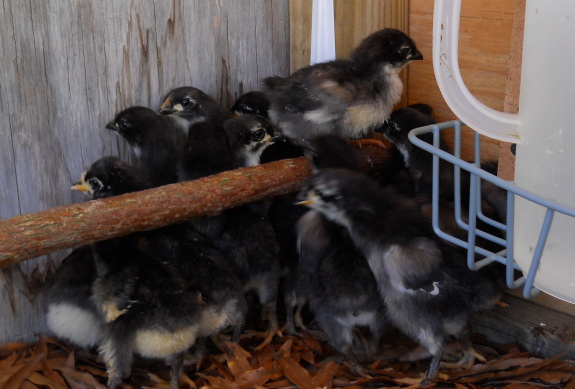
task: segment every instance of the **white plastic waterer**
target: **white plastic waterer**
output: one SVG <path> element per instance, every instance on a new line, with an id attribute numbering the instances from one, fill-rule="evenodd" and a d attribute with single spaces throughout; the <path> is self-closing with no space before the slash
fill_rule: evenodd
<path id="1" fill-rule="evenodd" d="M 469 91 L 463 82 L 458 65 L 458 35 L 461 0 L 436 0 L 434 13 L 433 42 L 433 64 L 438 85 L 447 103 L 457 117 L 478 133 L 500 140 L 517 144 L 515 172 L 515 182 L 517 186 L 565 207 L 575 208 L 575 77 L 572 70 L 575 63 L 575 0 L 527 0 L 526 4 L 519 113 L 515 115 L 496 111 L 480 103 Z M 535 278 L 534 285 L 542 291 L 569 302 L 575 303 L 575 218 L 558 213 L 553 216 L 553 221 Z M 529 269 L 546 212 L 545 208 L 517 196 L 515 205 L 514 244 L 513 249 L 515 261 L 525 270 Z"/>

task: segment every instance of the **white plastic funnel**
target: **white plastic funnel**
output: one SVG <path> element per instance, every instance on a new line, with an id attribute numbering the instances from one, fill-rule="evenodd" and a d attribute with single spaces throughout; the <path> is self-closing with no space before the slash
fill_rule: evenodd
<path id="1" fill-rule="evenodd" d="M 434 11 L 433 40 L 433 65 L 436 79 L 441 92 L 446 102 L 457 117 L 474 130 L 481 134 L 503 141 L 514 143 L 520 143 L 519 129 L 522 124 L 517 115 L 497 111 L 483 104 L 471 94 L 464 83 L 459 69 L 458 58 L 459 23 L 461 4 L 461 0 L 436 0 Z"/>

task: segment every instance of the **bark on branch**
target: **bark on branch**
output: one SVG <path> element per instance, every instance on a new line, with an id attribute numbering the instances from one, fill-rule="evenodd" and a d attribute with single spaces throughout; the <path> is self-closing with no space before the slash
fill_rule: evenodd
<path id="1" fill-rule="evenodd" d="M 174 184 L 115 197 L 53 208 L 40 212 L 22 215 L 0 221 L 0 268 L 63 249 L 77 247 L 139 231 L 149 230 L 172 224 L 200 216 L 217 214 L 229 208 L 298 190 L 311 173 L 309 163 L 303 158 L 273 162 L 268 164 L 230 171 L 192 181 Z M 374 168 L 387 162 L 388 155 L 383 148 L 368 145 L 359 150 L 366 169 Z"/>

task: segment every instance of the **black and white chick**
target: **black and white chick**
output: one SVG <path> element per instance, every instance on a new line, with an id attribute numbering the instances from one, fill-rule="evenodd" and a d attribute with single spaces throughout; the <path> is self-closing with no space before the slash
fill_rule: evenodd
<path id="1" fill-rule="evenodd" d="M 193 124 L 206 121 L 213 121 L 221 123 L 231 118 L 233 115 L 224 108 L 211 96 L 197 88 L 189 86 L 183 86 L 172 90 L 165 96 L 159 111 L 160 115 L 168 115 L 183 119 L 189 124 Z"/>
<path id="2" fill-rule="evenodd" d="M 66 257 L 54 275 L 48 282 L 44 289 L 44 294 L 47 307 L 47 324 L 49 329 L 59 338 L 67 340 L 76 345 L 87 349 L 97 346 L 102 339 L 105 320 L 102 313 L 91 299 L 92 291 L 92 285 L 96 278 L 96 268 L 93 250 L 91 246 L 85 246 L 75 250 Z M 80 180 L 73 185 L 71 189 L 82 191 L 92 198 L 104 198 L 117 195 L 116 188 L 120 185 L 132 191 L 147 189 L 150 185 L 137 169 L 125 164 L 115 157 L 105 157 L 94 163 L 89 170 L 84 171 Z"/>
<path id="3" fill-rule="evenodd" d="M 490 309 L 499 299 L 500 291 L 491 281 L 468 269 L 458 252 L 437 238 L 428 221 L 419 211 L 413 201 L 381 187 L 367 176 L 344 169 L 325 169 L 313 176 L 301 192 L 301 203 L 321 213 L 329 220 L 344 226 L 355 244 L 366 258 L 374 275 L 390 321 L 399 329 L 428 349 L 432 358 L 423 382 L 427 383 L 436 376 L 446 343 L 451 336 L 460 340 L 465 348 L 461 364 L 470 366 L 478 355 L 472 348 L 469 329 L 469 319 L 477 312 Z"/>
<path id="4" fill-rule="evenodd" d="M 283 133 L 291 137 L 310 139 L 323 134 L 333 134 L 348 139 L 360 138 L 385 121 L 389 116 L 393 107 L 400 99 L 403 89 L 403 85 L 398 73 L 409 62 L 423 59 L 422 55 L 411 38 L 399 30 L 387 28 L 376 32 L 364 39 L 352 53 L 349 59 L 340 59 L 308 66 L 298 70 L 287 77 L 272 76 L 264 79 L 264 91 L 271 103 L 269 113 L 272 122 L 278 126 Z"/>
<path id="5" fill-rule="evenodd" d="M 124 377 L 129 376 L 134 352 L 146 358 L 163 359 L 171 365 L 172 370 L 171 389 L 177 388 L 183 365 L 183 355 L 199 338 L 214 334 L 229 326 L 235 326 L 234 341 L 239 337 L 239 330 L 243 325 L 247 307 L 239 281 L 218 252 L 206 243 L 201 236 L 180 226 L 169 226 L 161 229 L 133 234 L 95 243 L 93 247 L 96 275 L 91 291 L 91 299 L 105 320 L 99 349 L 108 369 L 108 388 L 117 388 Z M 131 192 L 136 187 L 128 184 L 136 180 L 125 179 L 134 168 L 112 157 L 97 161 L 83 175 L 73 188 L 81 190 L 94 199 Z M 123 175 L 112 173 L 123 169 Z"/>
<path id="6" fill-rule="evenodd" d="M 244 114 L 235 117 L 226 122 L 224 126 L 230 146 L 231 150 L 235 157 L 235 167 L 249 167 L 264 163 L 290 158 L 294 158 L 304 156 L 304 147 L 307 145 L 302 141 L 291 140 L 280 133 L 269 120 L 262 116 L 253 114 Z"/>
<path id="7" fill-rule="evenodd" d="M 86 349 L 90 349 L 96 346 L 101 342 L 104 325 L 104 317 L 91 299 L 91 288 L 96 276 L 96 271 L 92 248 L 88 245 L 75 250 L 65 258 L 59 267 L 43 288 L 43 297 L 46 308 L 46 318 L 48 329 L 58 338 L 68 341 L 77 346 Z"/>
<path id="8" fill-rule="evenodd" d="M 258 91 L 250 91 L 240 96 L 234 103 L 230 109 L 230 111 L 233 115 L 256 114 L 265 117 L 269 119 L 269 109 L 270 103 L 264 92 Z"/>
<path id="9" fill-rule="evenodd" d="M 136 106 L 122 111 L 116 115 L 114 120 L 108 124 L 105 128 L 116 132 L 126 140 L 133 150 L 139 162 L 140 167 L 147 175 L 152 186 L 159 186 L 174 183 L 178 180 L 177 170 L 179 161 L 178 159 L 186 137 L 187 133 L 180 130 L 179 125 L 170 116 L 161 116 L 149 108 Z"/>

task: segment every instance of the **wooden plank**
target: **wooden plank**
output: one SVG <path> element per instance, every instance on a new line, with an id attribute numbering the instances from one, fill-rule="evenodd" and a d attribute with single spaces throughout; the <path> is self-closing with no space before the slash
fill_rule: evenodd
<path id="1" fill-rule="evenodd" d="M 505 294 L 502 300 L 509 305 L 505 307 L 497 306 L 492 310 L 476 316 L 473 320 L 473 331 L 485 334 L 492 341 L 502 343 L 516 342 L 522 347 L 540 357 L 547 358 L 556 357 L 560 355 L 565 359 L 575 359 L 575 321 L 572 316 L 561 313 L 548 308 L 535 305 L 528 301 Z"/>
<path id="2" fill-rule="evenodd" d="M 507 80 L 504 104 L 504 112 L 518 113 L 519 109 L 519 105 L 523 43 L 523 38 L 525 15 L 526 0 L 517 0 L 516 4 L 515 15 L 512 30 L 512 41 L 510 53 L 510 63 L 509 72 Z M 511 144 L 501 141 L 500 150 L 498 172 L 498 176 L 511 181 L 514 179 L 515 162 L 515 157 L 511 150 Z"/>
<path id="3" fill-rule="evenodd" d="M 311 33 L 312 11 L 312 1 L 308 0 L 290 0 L 290 73 L 295 71 L 310 64 L 311 52 Z"/>
<path id="4" fill-rule="evenodd" d="M 143 105 L 156 109 L 164 95 L 172 88 L 184 85 L 193 85 L 216 97 L 226 106 L 243 91 L 259 88 L 261 78 L 275 74 L 287 75 L 289 63 L 289 0 L 254 0 L 249 2 L 188 0 L 112 1 L 86 0 L 34 1 L 4 0 L 0 9 L 0 31 L 2 63 L 0 70 L 0 178 L 4 186 L 0 194 L 0 219 L 85 200 L 80 194 L 70 192 L 69 188 L 85 166 L 105 155 L 116 155 L 131 163 L 134 157 L 125 141 L 104 128 L 117 111 L 133 105 Z M 35 294 L 44 277 L 67 253 L 63 253 L 17 265 L 0 273 L 0 289 L 8 291 L 0 297 L 0 305 L 9 308 L 0 318 L 0 341 L 31 340 L 42 328 L 42 312 L 35 299 Z"/>

